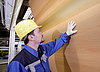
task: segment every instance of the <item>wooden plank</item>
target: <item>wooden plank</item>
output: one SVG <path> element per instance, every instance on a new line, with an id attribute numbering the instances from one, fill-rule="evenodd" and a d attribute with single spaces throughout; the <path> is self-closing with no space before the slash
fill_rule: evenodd
<path id="1" fill-rule="evenodd" d="M 71 18 L 74 19 L 74 18 L 78 19 L 77 22 L 78 25 L 77 26 L 78 31 L 79 29 L 78 34 L 74 35 L 72 38 L 68 47 L 68 49 L 66 49 L 65 54 L 71 68 L 72 72 L 99 72 L 100 70 L 100 55 L 99 57 L 100 51 L 100 29 L 99 31 L 100 27 L 100 21 L 99 23 L 100 15 L 100 3 L 96 5 L 91 8 L 90 8 L 85 11 L 81 13 L 75 17 Z"/>
<path id="2" fill-rule="evenodd" d="M 45 40 L 46 40 L 45 43 L 46 43 L 53 40 L 58 37 L 59 37 L 59 35 L 65 32 L 66 32 L 67 28 L 67 23 L 72 20 L 76 22 L 77 26 L 76 29 L 78 29 L 78 33 L 72 36 L 68 46 L 66 45 L 57 51 L 50 59 L 50 63 L 51 71 L 54 72 L 99 72 L 100 70 L 100 65 L 99 60 L 100 62 L 100 55 L 99 57 L 100 51 L 100 31 L 100 21 L 99 23 L 100 15 L 100 0 L 77 0 L 73 1 L 71 0 L 65 1 L 67 0 L 62 0 L 62 2 L 58 0 L 50 0 L 41 4 L 38 1 L 34 0 L 35 1 L 30 0 L 30 6 L 32 10 L 34 18 L 38 25 L 42 25 L 41 31 L 43 32 Z M 33 3 L 37 3 L 34 5 L 39 5 L 38 7 L 34 6 L 33 7 Z M 49 4 L 48 2 L 52 2 L 50 4 L 49 6 L 46 4 Z M 38 11 L 38 8 L 40 5 L 40 9 Z M 67 50 L 66 48 L 67 46 Z"/>

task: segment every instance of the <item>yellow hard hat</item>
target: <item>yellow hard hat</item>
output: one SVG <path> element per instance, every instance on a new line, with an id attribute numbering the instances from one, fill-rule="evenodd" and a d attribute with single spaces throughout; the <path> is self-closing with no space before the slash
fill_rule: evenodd
<path id="1" fill-rule="evenodd" d="M 25 36 L 32 31 L 37 28 L 40 28 L 42 26 L 38 26 L 33 20 L 31 20 L 27 19 L 29 20 L 24 20 L 20 22 L 15 26 L 15 30 L 17 34 L 21 41 L 23 39 L 24 37 Z"/>

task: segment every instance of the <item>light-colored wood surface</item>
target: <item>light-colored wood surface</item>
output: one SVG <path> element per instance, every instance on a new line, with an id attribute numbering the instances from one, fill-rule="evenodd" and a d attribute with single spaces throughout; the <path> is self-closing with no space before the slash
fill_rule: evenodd
<path id="1" fill-rule="evenodd" d="M 30 0 L 30 6 L 32 10 L 33 15 L 37 24 L 43 26 L 41 29 L 42 33 L 43 32 L 45 40 L 46 40 L 45 43 L 46 43 L 53 40 L 58 37 L 59 37 L 59 35 L 67 31 L 67 25 L 69 21 L 75 21 L 77 25 L 75 29 L 79 30 L 78 31 L 78 33 L 72 36 L 70 40 L 69 45 L 68 44 L 64 46 L 60 49 L 53 55 L 49 58 L 51 70 L 53 72 L 100 72 L 100 36 L 100 0 L 64 0 L 42 0 L 44 1 L 38 0 Z"/>
<path id="2" fill-rule="evenodd" d="M 100 3 L 96 5 L 91 8 L 90 8 L 76 16 L 77 19 L 78 17 L 77 25 L 78 23 L 77 28 L 79 30 L 78 34 L 77 34 L 74 36 L 72 38 L 68 47 L 65 52 L 65 54 L 69 64 L 72 71 L 73 72 L 99 72 L 100 70 L 100 61 L 99 63 L 100 59 Z"/>

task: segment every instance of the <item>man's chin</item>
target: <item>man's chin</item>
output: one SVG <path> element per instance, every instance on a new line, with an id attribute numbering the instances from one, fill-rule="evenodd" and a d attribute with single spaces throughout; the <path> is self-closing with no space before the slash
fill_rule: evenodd
<path id="1" fill-rule="evenodd" d="M 45 40 L 43 38 L 42 41 L 39 43 L 43 43 Z"/>
<path id="2" fill-rule="evenodd" d="M 43 41 L 39 42 L 41 43 L 45 42 Z"/>

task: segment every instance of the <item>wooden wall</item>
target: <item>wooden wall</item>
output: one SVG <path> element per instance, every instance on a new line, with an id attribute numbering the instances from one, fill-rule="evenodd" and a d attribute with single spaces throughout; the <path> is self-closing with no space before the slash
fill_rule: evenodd
<path id="1" fill-rule="evenodd" d="M 78 33 L 72 36 L 70 40 L 69 41 L 69 45 L 68 43 L 65 45 L 60 49 L 53 55 L 51 56 L 49 60 L 50 62 L 50 67 L 52 72 L 100 72 L 100 0 L 30 0 L 29 3 L 32 10 L 32 13 L 34 17 L 36 22 L 38 25 L 42 25 L 41 31 L 43 32 L 45 40 L 46 40 L 45 43 L 46 43 L 53 40 L 58 37 L 59 37 L 59 35 L 67 31 L 67 25 L 69 21 L 75 21 L 77 25 L 75 29 L 79 30 L 78 31 Z"/>

